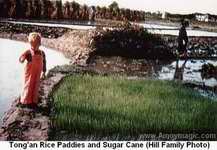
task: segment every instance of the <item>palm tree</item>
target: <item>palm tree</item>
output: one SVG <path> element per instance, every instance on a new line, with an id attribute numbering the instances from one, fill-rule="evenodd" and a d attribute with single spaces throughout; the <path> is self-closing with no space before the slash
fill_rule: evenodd
<path id="1" fill-rule="evenodd" d="M 4 8 L 4 5 L 5 1 L 0 1 L 0 17 L 5 17 L 3 12 Z"/>
<path id="2" fill-rule="evenodd" d="M 125 20 L 125 10 L 126 9 L 122 8 L 120 10 L 120 20 Z"/>
<path id="3" fill-rule="evenodd" d="M 117 20 L 120 20 L 120 10 L 121 9 L 117 8 L 113 11 L 113 17 L 116 17 L 113 19 Z"/>
<path id="4" fill-rule="evenodd" d="M 91 21 L 95 21 L 96 13 L 96 7 L 95 6 L 91 6 L 89 9 L 89 13 L 88 11 L 89 17 L 90 22 Z"/>
<path id="5" fill-rule="evenodd" d="M 10 3 L 8 0 L 3 0 L 2 2 L 1 0 L 0 7 L 0 17 L 2 17 L 7 18 L 8 16 L 9 7 Z"/>
<path id="6" fill-rule="evenodd" d="M 125 12 L 125 18 L 128 20 L 132 19 L 131 18 L 131 13 L 130 9 L 126 9 Z"/>
<path id="7" fill-rule="evenodd" d="M 53 3 L 53 7 L 51 8 L 53 8 L 51 16 L 52 19 L 62 19 L 63 15 L 62 10 L 62 1 L 60 0 L 55 0 L 57 1 L 53 1 L 52 5 Z"/>
<path id="8" fill-rule="evenodd" d="M 88 20 L 89 18 L 88 6 L 86 5 L 84 5 L 83 8 L 83 18 L 84 20 Z"/>
<path id="9" fill-rule="evenodd" d="M 109 7 L 111 10 L 116 9 L 120 8 L 119 7 L 118 3 L 116 1 L 112 2 L 109 6 Z"/>
<path id="10" fill-rule="evenodd" d="M 33 10 L 32 1 L 27 1 L 29 0 L 26 1 L 27 5 L 26 6 L 25 17 L 28 19 L 32 18 L 33 14 L 34 14 Z"/>
<path id="11" fill-rule="evenodd" d="M 100 14 L 101 18 L 106 18 L 107 7 L 106 9 L 106 7 L 102 7 L 101 12 L 101 16 Z"/>
<path id="12" fill-rule="evenodd" d="M 52 15 L 54 10 L 53 2 L 52 2 L 49 0 L 47 2 L 47 6 L 46 4 L 47 8 L 46 6 L 48 14 L 48 19 L 52 19 Z"/>
<path id="13" fill-rule="evenodd" d="M 49 17 L 48 9 L 49 1 L 47 0 L 40 0 L 41 12 L 40 14 L 41 18 L 46 19 L 50 18 Z"/>
<path id="14" fill-rule="evenodd" d="M 36 0 L 37 1 L 33 0 L 32 2 L 32 6 L 33 10 L 31 11 L 33 11 L 33 15 L 32 18 L 34 18 L 39 19 L 41 16 L 41 7 L 40 2 Z"/>
<path id="15" fill-rule="evenodd" d="M 8 12 L 8 16 L 11 18 L 15 18 L 16 14 L 16 0 L 9 0 L 9 4 L 8 2 L 9 6 L 8 9 L 9 7 Z"/>
<path id="16" fill-rule="evenodd" d="M 87 7 L 88 9 L 87 5 L 84 5 L 80 7 L 79 12 L 79 18 L 82 20 L 88 20 L 88 11 Z"/>
<path id="17" fill-rule="evenodd" d="M 63 18 L 66 19 L 70 19 L 70 13 L 71 15 L 70 8 L 70 3 L 68 1 L 64 4 L 63 9 Z"/>
<path id="18" fill-rule="evenodd" d="M 17 18 L 23 18 L 24 16 L 24 10 L 23 5 L 24 7 L 23 2 L 23 0 L 15 0 L 14 2 L 15 12 L 13 13 L 15 13 L 14 17 Z"/>
<path id="19" fill-rule="evenodd" d="M 72 2 L 71 3 L 71 7 L 70 5 L 71 11 L 71 19 L 75 20 L 79 20 L 79 14 L 80 4 L 79 4 L 74 1 Z"/>
<path id="20" fill-rule="evenodd" d="M 63 14 L 62 7 L 63 9 L 62 0 L 58 0 L 56 4 L 57 8 L 57 13 L 58 19 L 62 19 L 63 18 Z"/>
<path id="21" fill-rule="evenodd" d="M 96 9 L 96 14 L 95 18 L 100 18 L 101 9 L 100 6 L 97 6 Z"/>

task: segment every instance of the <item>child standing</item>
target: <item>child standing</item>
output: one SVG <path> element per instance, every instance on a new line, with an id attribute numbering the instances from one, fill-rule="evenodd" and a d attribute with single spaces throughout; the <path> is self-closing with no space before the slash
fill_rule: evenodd
<path id="1" fill-rule="evenodd" d="M 40 82 L 40 78 L 42 77 L 44 78 L 46 70 L 46 60 L 45 53 L 41 50 L 39 50 L 39 48 L 41 44 L 41 35 L 38 33 L 34 32 L 29 34 L 28 39 L 29 42 L 31 47 L 30 49 L 25 51 L 20 57 L 19 59 L 20 63 L 23 63 L 26 59 L 27 63 L 25 64 L 24 73 L 24 86 L 21 94 L 20 103 L 26 105 L 32 106 L 33 107 L 37 106 L 38 102 L 38 93 Z"/>

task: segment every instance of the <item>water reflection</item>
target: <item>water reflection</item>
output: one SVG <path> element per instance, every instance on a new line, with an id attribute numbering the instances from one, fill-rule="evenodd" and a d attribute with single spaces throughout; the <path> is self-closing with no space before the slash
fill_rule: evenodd
<path id="1" fill-rule="evenodd" d="M 187 60 L 177 60 L 168 65 L 163 66 L 161 71 L 158 72 L 158 77 L 159 79 L 168 80 L 174 80 L 172 79 L 180 80 L 188 82 L 200 84 L 200 85 L 204 84 L 204 85 L 212 87 L 217 86 L 217 80 L 213 78 L 202 79 L 201 72 L 202 65 L 206 63 L 210 63 L 214 65 L 217 65 L 217 61 L 213 60 L 197 60 L 189 59 Z"/>
<path id="2" fill-rule="evenodd" d="M 184 71 L 186 64 L 188 60 L 186 59 L 182 65 L 181 66 L 180 68 L 179 65 L 179 59 L 177 59 L 176 62 L 176 66 L 174 76 L 174 80 L 178 80 L 182 81 L 183 79 Z"/>

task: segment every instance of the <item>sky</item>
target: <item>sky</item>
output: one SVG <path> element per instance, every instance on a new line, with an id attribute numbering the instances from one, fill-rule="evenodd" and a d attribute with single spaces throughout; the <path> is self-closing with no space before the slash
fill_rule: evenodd
<path id="1" fill-rule="evenodd" d="M 129 8 L 139 10 L 149 11 L 154 12 L 158 11 L 165 12 L 163 11 L 174 13 L 178 13 L 182 14 L 199 12 L 200 13 L 207 13 L 216 14 L 217 16 L 217 0 L 116 0 L 121 8 Z M 94 5 L 107 6 L 113 2 L 115 0 L 75 0 L 75 1 L 80 3 L 81 4 Z M 64 2 L 68 0 L 62 0 Z M 67 1 L 71 1 L 73 0 L 69 0 Z"/>

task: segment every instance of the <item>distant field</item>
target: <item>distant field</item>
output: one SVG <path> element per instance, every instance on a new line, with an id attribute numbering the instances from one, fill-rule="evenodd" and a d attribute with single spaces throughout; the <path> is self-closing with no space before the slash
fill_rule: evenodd
<path id="1" fill-rule="evenodd" d="M 111 76 L 107 77 L 84 75 L 76 75 L 65 78 L 60 87 L 54 93 L 55 114 L 53 118 L 54 127 L 58 130 L 65 130 L 71 133 L 76 133 L 84 135 L 96 134 L 103 135 L 110 135 L 114 134 L 127 135 L 136 135 L 144 133 L 156 133 L 161 132 L 170 133 L 179 132 L 183 133 L 209 131 L 215 132 L 217 129 L 217 103 L 207 98 L 202 97 L 199 93 L 191 89 L 183 87 L 182 85 L 171 81 L 145 80 L 129 80 L 122 77 L 117 77 Z"/>

